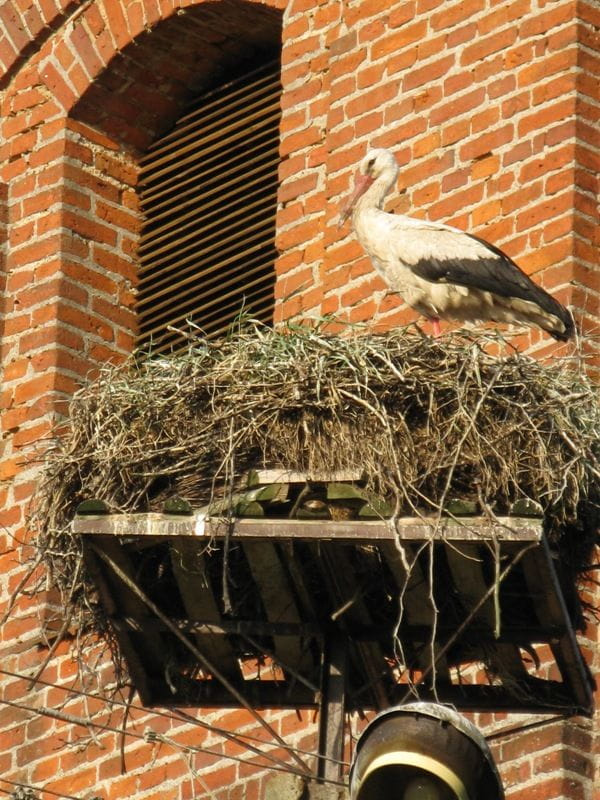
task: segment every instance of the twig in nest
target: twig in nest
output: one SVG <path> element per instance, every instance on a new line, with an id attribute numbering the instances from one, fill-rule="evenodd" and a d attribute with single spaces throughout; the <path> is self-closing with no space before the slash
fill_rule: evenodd
<path id="1" fill-rule="evenodd" d="M 16 588 L 12 593 L 8 601 L 7 609 L 0 619 L 0 626 L 4 625 L 8 619 L 17 600 L 22 593 L 37 568 L 44 559 L 44 553 L 39 551 L 32 565 L 31 563 L 26 572 L 19 581 Z"/>
<path id="2" fill-rule="evenodd" d="M 73 615 L 73 607 L 71 603 L 73 592 L 78 585 L 82 563 L 80 559 L 77 563 L 73 577 L 73 581 L 70 590 L 68 600 L 66 604 L 66 616 L 44 660 L 30 681 L 27 687 L 29 692 L 37 682 L 40 676 L 42 675 L 69 628 Z"/>
<path id="3" fill-rule="evenodd" d="M 125 743 L 127 728 L 127 721 L 135 692 L 136 691 L 134 686 L 130 684 L 128 695 L 123 714 L 123 718 L 121 727 L 120 744 L 120 771 L 121 775 L 126 774 L 125 751 Z"/>
<path id="4" fill-rule="evenodd" d="M 482 607 L 493 594 L 496 589 L 496 582 L 495 580 L 476 604 L 471 609 L 469 613 L 453 634 L 447 641 L 437 652 L 435 657 L 435 661 L 439 660 L 449 649 L 452 645 L 461 635 L 477 614 Z M 537 543 L 531 543 L 517 552 L 510 562 L 500 574 L 498 578 L 499 582 L 503 581 L 510 571 L 521 559 L 528 551 L 537 546 Z M 421 675 L 421 683 L 435 670 L 434 659 Z M 406 703 L 412 692 L 409 690 L 402 698 L 401 703 Z"/>
<path id="5" fill-rule="evenodd" d="M 105 630 L 87 575 L 83 586 L 71 592 L 82 548 L 68 527 L 81 500 L 99 498 L 117 514 L 162 510 L 165 500 L 176 494 L 198 509 L 246 488 L 245 475 L 252 469 L 291 469 L 302 472 L 362 471 L 367 490 L 387 502 L 395 517 L 408 515 L 439 519 L 449 499 L 478 499 L 496 515 L 506 514 L 514 502 L 528 497 L 544 506 L 548 536 L 560 553 L 571 554 L 575 537 L 580 568 L 586 566 L 600 511 L 600 409 L 596 388 L 565 359 L 543 364 L 518 353 L 497 335 L 450 334 L 441 342 L 414 333 L 414 326 L 379 336 L 339 337 L 293 326 L 283 333 L 256 326 L 217 343 L 200 340 L 194 330 L 187 351 L 169 358 L 138 360 L 105 369 L 73 398 L 69 426 L 49 452 L 32 522 L 39 554 L 78 616 Z M 234 562 L 226 556 L 223 577 L 223 605 L 229 609 L 236 604 Z"/>

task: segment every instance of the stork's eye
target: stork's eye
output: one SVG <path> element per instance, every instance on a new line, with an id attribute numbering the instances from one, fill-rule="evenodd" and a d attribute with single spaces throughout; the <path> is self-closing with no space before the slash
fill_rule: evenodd
<path id="1" fill-rule="evenodd" d="M 376 159 L 375 158 L 371 158 L 367 163 L 367 171 L 369 172 L 371 171 Z"/>

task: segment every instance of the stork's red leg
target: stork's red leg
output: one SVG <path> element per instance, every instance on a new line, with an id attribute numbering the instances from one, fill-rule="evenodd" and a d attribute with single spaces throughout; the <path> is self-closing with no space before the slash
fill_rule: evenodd
<path id="1" fill-rule="evenodd" d="M 432 318 L 433 333 L 434 337 L 439 337 L 441 334 L 441 328 L 439 318 Z"/>

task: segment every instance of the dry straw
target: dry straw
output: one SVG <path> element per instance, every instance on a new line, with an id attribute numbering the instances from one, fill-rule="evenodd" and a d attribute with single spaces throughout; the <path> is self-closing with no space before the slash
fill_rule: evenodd
<path id="1" fill-rule="evenodd" d="M 302 327 L 281 333 L 255 325 L 217 343 L 193 338 L 184 354 L 104 367 L 97 378 L 74 395 L 69 425 L 48 456 L 36 511 L 37 542 L 54 578 L 74 603 L 86 597 L 72 582 L 80 573 L 80 547 L 68 529 L 78 503 L 91 497 L 105 501 L 115 513 L 157 510 L 174 494 L 200 507 L 239 488 L 249 469 L 281 467 L 303 472 L 360 469 L 370 490 L 392 502 L 398 514 L 437 516 L 452 498 L 476 500 L 484 514 L 504 514 L 514 501 L 527 497 L 542 505 L 553 544 L 583 568 L 596 534 L 600 491 L 600 406 L 596 389 L 566 359 L 544 364 L 516 352 L 496 336 L 459 333 L 433 339 L 403 328 L 384 335 L 336 337 Z"/>

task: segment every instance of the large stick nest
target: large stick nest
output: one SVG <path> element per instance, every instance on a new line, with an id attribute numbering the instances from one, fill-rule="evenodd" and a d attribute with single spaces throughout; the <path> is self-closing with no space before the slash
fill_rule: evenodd
<path id="1" fill-rule="evenodd" d="M 544 364 L 511 350 L 502 340 L 456 334 L 433 340 L 401 329 L 385 335 L 340 338 L 305 329 L 277 333 L 269 329 L 255 328 L 215 343 L 195 340 L 185 354 L 104 367 L 97 378 L 74 395 L 68 427 L 49 454 L 37 508 L 38 542 L 59 584 L 68 588 L 79 552 L 67 528 L 78 504 L 89 497 L 104 500 L 114 512 L 138 512 L 160 509 L 166 498 L 176 495 L 200 507 L 237 489 L 249 469 L 278 467 L 311 473 L 353 469 L 362 471 L 369 490 L 393 503 L 398 515 L 437 515 L 451 498 L 475 499 L 483 513 L 503 515 L 516 499 L 529 498 L 542 505 L 550 537 L 558 548 L 570 553 L 587 553 L 596 534 L 600 491 L 600 406 L 596 389 L 566 360 Z"/>

